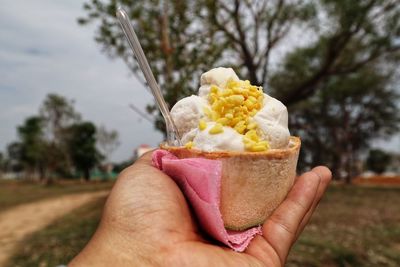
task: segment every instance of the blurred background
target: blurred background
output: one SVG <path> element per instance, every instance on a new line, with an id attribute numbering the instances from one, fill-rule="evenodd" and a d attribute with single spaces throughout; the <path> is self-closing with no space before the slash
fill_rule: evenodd
<path id="1" fill-rule="evenodd" d="M 289 109 L 291 135 L 299 135 L 303 142 L 299 165 L 299 172 L 321 164 L 331 168 L 334 180 L 312 220 L 290 254 L 287 266 L 400 266 L 400 58 L 400 3 L 396 0 L 272 0 L 198 1 L 122 0 L 39 1 L 0 0 L 0 266 L 55 266 L 65 264 L 82 249 L 96 228 L 105 199 L 118 173 L 144 152 L 155 147 L 163 140 L 164 124 L 114 15 L 117 5 L 123 6 L 128 12 L 150 64 L 170 106 L 180 99 L 198 91 L 200 74 L 214 67 L 223 66 L 234 68 L 240 78 L 249 80 L 254 84 L 263 86 L 265 92 L 281 100 Z"/>

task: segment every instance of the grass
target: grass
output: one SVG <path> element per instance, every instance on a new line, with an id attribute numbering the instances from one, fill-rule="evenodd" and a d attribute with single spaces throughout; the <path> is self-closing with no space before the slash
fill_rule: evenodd
<path id="1" fill-rule="evenodd" d="M 67 194 L 100 190 L 105 189 L 111 189 L 113 182 L 95 182 L 83 183 L 79 181 L 60 181 L 57 183 L 50 185 L 45 185 L 31 182 L 21 181 L 16 181 L 0 180 L 0 211 L 10 208 L 17 205 L 62 195 Z"/>
<path id="2" fill-rule="evenodd" d="M 105 200 L 104 198 L 95 201 L 75 210 L 71 213 L 63 218 L 58 220 L 44 229 L 32 235 L 22 242 L 23 246 L 18 249 L 18 253 L 11 258 L 6 266 L 13 267 L 38 266 L 43 267 L 52 266 L 57 266 L 62 264 L 66 264 L 82 249 L 93 234 L 98 224 L 99 220 Z"/>
<path id="3" fill-rule="evenodd" d="M 288 266 L 292 267 L 299 266 L 400 266 L 400 207 L 399 203 L 400 197 L 400 188 L 344 186 L 346 187 L 332 187 L 321 202 L 309 225 L 294 247 L 289 257 Z"/>
<path id="4" fill-rule="evenodd" d="M 286 266 L 292 267 L 303 266 L 311 267 L 316 266 L 338 267 L 357 266 L 400 266 L 400 188 L 367 187 L 353 186 L 332 186 L 327 193 L 309 224 L 291 252 Z M 101 200 L 77 210 L 43 230 L 34 234 L 24 241 L 18 252 L 10 261 L 9 266 L 56 266 L 60 264 L 66 264 L 77 252 L 81 250 L 94 231 L 100 217 L 102 206 L 105 200 Z"/>

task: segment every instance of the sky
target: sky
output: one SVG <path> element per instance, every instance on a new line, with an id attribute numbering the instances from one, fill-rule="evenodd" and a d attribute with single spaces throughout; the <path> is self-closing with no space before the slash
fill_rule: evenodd
<path id="1" fill-rule="evenodd" d="M 111 60 L 101 52 L 100 46 L 94 41 L 95 25 L 91 25 L 83 27 L 77 24 L 77 18 L 85 15 L 82 6 L 84 1 L 39 0 L 33 1 L 11 0 L 0 0 L 0 151 L 5 151 L 7 144 L 17 139 L 16 126 L 22 124 L 25 118 L 38 113 L 38 109 L 48 93 L 57 93 L 75 101 L 75 109 L 82 114 L 83 119 L 91 121 L 98 125 L 103 125 L 108 129 L 114 129 L 118 131 L 121 145 L 111 156 L 112 160 L 117 161 L 129 159 L 132 155 L 135 148 L 141 144 L 156 146 L 162 139 L 162 135 L 153 129 L 153 125 L 139 116 L 128 107 L 131 103 L 143 110 L 147 104 L 153 101 L 152 97 L 130 72 L 123 62 L 119 59 Z"/>
<path id="2" fill-rule="evenodd" d="M 38 0 L 34 1 L 10 0 L 0 0 L 0 151 L 5 151 L 7 144 L 17 139 L 16 127 L 22 124 L 25 118 L 38 113 L 39 107 L 48 93 L 56 93 L 75 100 L 75 108 L 83 115 L 83 119 L 92 121 L 97 125 L 103 125 L 110 129 L 114 129 L 119 132 L 121 145 L 111 156 L 111 160 L 118 161 L 129 159 L 133 155 L 133 150 L 141 144 L 147 144 L 154 147 L 162 140 L 162 135 L 154 129 L 152 124 L 142 119 L 128 107 L 131 103 L 143 110 L 147 103 L 153 103 L 153 98 L 136 79 L 120 59 L 110 60 L 101 50 L 101 46 L 94 41 L 95 25 L 91 25 L 83 27 L 77 24 L 77 18 L 85 15 L 82 6 L 85 1 Z M 374 146 L 400 153 L 400 134 L 391 139 L 376 142 Z"/>

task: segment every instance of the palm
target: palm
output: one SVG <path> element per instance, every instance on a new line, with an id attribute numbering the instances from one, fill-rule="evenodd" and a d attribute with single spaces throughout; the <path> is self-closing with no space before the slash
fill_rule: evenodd
<path id="1" fill-rule="evenodd" d="M 104 223 L 112 226 L 116 232 L 120 233 L 128 239 L 132 236 L 132 240 L 140 239 L 144 246 L 161 248 L 169 254 L 167 258 L 169 262 L 166 266 L 281 266 L 286 257 L 288 249 L 298 233 L 291 233 L 283 219 L 282 214 L 264 224 L 264 235 L 268 235 L 267 239 L 258 235 L 251 243 L 245 253 L 237 253 L 208 239 L 197 226 L 184 197 L 177 185 L 166 175 L 150 165 L 150 159 L 147 155 L 138 163 L 125 170 L 121 175 L 111 193 L 105 209 Z M 307 185 L 311 189 L 301 193 L 310 195 L 311 200 L 307 199 L 310 207 L 304 211 L 301 220 L 305 222 L 297 224 L 299 231 L 305 225 L 316 204 L 326 186 L 319 186 L 321 178 L 317 174 L 313 186 L 309 181 Z M 275 240 L 284 243 L 290 241 L 287 249 L 282 249 L 280 244 L 274 244 Z M 296 208 L 302 207 L 300 203 Z M 330 179 L 325 179 L 325 184 Z"/>

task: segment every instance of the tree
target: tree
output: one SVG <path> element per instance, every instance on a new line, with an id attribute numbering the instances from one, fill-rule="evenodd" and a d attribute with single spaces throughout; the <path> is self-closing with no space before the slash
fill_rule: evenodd
<path id="1" fill-rule="evenodd" d="M 100 153 L 96 150 L 96 128 L 93 123 L 89 122 L 82 122 L 74 124 L 68 128 L 68 142 L 69 152 L 71 156 L 71 160 L 76 168 L 84 173 L 85 180 L 89 180 L 90 176 L 90 170 L 99 162 L 101 157 Z"/>
<path id="2" fill-rule="evenodd" d="M 23 170 L 23 166 L 21 162 L 21 143 L 17 142 L 13 142 L 13 143 L 8 144 L 7 148 L 7 152 L 9 161 L 9 166 L 11 171 L 16 172 L 20 172 Z"/>
<path id="3" fill-rule="evenodd" d="M 91 0 L 83 5 L 89 16 L 78 20 L 82 24 L 97 20 L 101 22 L 95 39 L 111 57 L 122 57 L 137 76 L 138 70 L 136 62 L 132 61 L 127 44 L 115 18 L 116 5 L 120 5 L 126 8 L 138 31 L 142 45 L 158 80 L 165 93 L 167 102 L 172 105 L 181 97 L 197 90 L 199 74 L 216 63 L 232 65 L 254 84 L 268 86 L 270 76 L 278 76 L 287 81 L 285 87 L 272 85 L 272 89 L 278 94 L 285 104 L 294 104 L 314 94 L 329 77 L 353 73 L 368 63 L 382 59 L 388 62 L 398 62 L 400 46 L 398 39 L 400 28 L 400 7 L 395 0 L 362 0 L 358 1 L 336 0 L 304 1 L 300 0 L 250 1 L 239 0 L 231 1 L 218 0 L 178 1 L 162 1 L 126 1 L 107 1 Z M 293 45 L 286 58 L 286 63 L 281 70 L 270 74 L 275 64 L 270 60 L 273 52 L 280 48 L 295 35 L 296 31 L 305 31 L 310 40 L 301 51 L 304 60 L 310 59 L 312 63 L 308 68 L 302 69 L 302 64 L 289 64 L 296 59 L 290 52 L 299 47 Z"/>
<path id="4" fill-rule="evenodd" d="M 0 154 L 0 179 L 1 177 L 3 172 L 6 172 L 7 166 L 7 160 L 5 156 L 1 151 Z"/>
<path id="5" fill-rule="evenodd" d="M 65 98 L 65 97 L 55 94 L 48 94 L 41 107 L 40 108 L 40 115 L 42 118 L 47 131 L 46 133 L 48 144 L 45 146 L 48 148 L 47 155 L 52 155 L 47 158 L 47 165 L 52 172 L 57 172 L 64 175 L 68 175 L 72 166 L 67 143 L 67 129 L 74 123 L 79 122 L 81 115 L 75 111 L 74 102 Z"/>
<path id="6" fill-rule="evenodd" d="M 27 170 L 28 174 L 34 174 L 35 172 L 39 172 L 42 178 L 44 174 L 45 155 L 44 146 L 44 139 L 43 120 L 39 117 L 33 116 L 27 118 L 23 124 L 17 128 L 19 139 L 20 144 L 19 159 L 21 163 Z"/>
<path id="7" fill-rule="evenodd" d="M 7 149 L 8 151 L 9 164 L 12 170 L 17 172 L 25 170 L 27 176 L 36 175 L 34 174 L 39 173 L 41 178 L 44 172 L 45 158 L 43 127 L 43 122 L 41 118 L 36 116 L 26 118 L 22 125 L 17 127 L 18 137 L 19 140 L 8 145 Z"/>
<path id="8" fill-rule="evenodd" d="M 392 82 L 376 68 L 366 68 L 361 72 L 344 78 L 330 79 L 329 83 L 314 96 L 292 107 L 296 110 L 291 116 L 292 133 L 302 137 L 302 155 L 299 162 L 304 166 L 323 164 L 328 164 L 336 178 L 342 178 L 348 181 L 357 174 L 356 164 L 364 153 L 368 151 L 372 140 L 390 136 L 400 130 L 400 115 L 397 104 L 400 98 L 398 94 L 387 85 Z"/>
<path id="9" fill-rule="evenodd" d="M 116 130 L 112 130 L 108 131 L 104 126 L 100 126 L 97 131 L 96 138 L 99 149 L 104 157 L 104 158 L 107 164 L 112 154 L 116 149 L 117 149 L 120 143 L 119 144 L 118 137 L 118 133 Z"/>
<path id="10" fill-rule="evenodd" d="M 76 112 L 73 106 L 74 102 L 65 98 L 65 97 L 55 94 L 48 94 L 41 107 L 40 108 L 40 115 L 43 119 L 47 127 L 48 133 L 48 138 L 56 143 L 61 143 L 63 139 L 64 129 L 76 122 L 80 120 L 80 114 Z"/>
<path id="11" fill-rule="evenodd" d="M 203 21 L 199 14 L 204 11 L 203 3 L 191 1 L 167 1 L 155 0 L 149 1 L 145 0 L 133 1 L 105 1 L 91 0 L 83 5 L 88 14 L 88 18 L 80 18 L 78 22 L 84 25 L 92 21 L 99 20 L 100 24 L 95 40 L 102 45 L 102 49 L 112 58 L 118 57 L 122 58 L 129 68 L 143 84 L 145 83 L 127 42 L 115 17 L 117 4 L 123 6 L 127 11 L 134 24 L 147 58 L 167 102 L 171 106 L 181 98 L 195 92 L 201 73 L 206 70 L 218 60 L 224 48 L 222 44 L 215 42 L 216 34 L 213 30 L 204 31 Z M 157 112 L 158 116 L 154 119 L 156 128 L 165 131 L 165 126 L 160 114 L 156 111 L 156 106 L 152 103 L 147 109 L 150 114 Z"/>
<path id="12" fill-rule="evenodd" d="M 379 174 L 384 172 L 390 163 L 391 158 L 390 154 L 385 152 L 385 151 L 378 149 L 371 149 L 369 152 L 366 162 L 366 165 L 368 169 L 373 171 Z"/>
<path id="13" fill-rule="evenodd" d="M 400 59 L 400 6 L 397 0 L 321 0 L 317 1 L 287 0 L 257 1 L 235 0 L 160 1 L 106 0 L 88 0 L 84 7 L 89 16 L 79 20 L 83 25 L 93 20 L 101 22 L 95 38 L 112 57 L 121 57 L 137 76 L 139 71 L 129 52 L 128 46 L 115 18 L 116 5 L 121 5 L 126 9 L 137 31 L 151 66 L 162 88 L 167 102 L 172 105 L 180 98 L 197 90 L 199 74 L 215 65 L 231 65 L 239 72 L 240 76 L 266 88 L 266 92 L 276 97 L 289 107 L 291 128 L 295 128 L 307 145 L 316 146 L 310 141 L 311 130 L 319 127 L 323 133 L 351 136 L 356 144 L 344 148 L 343 137 L 327 136 L 328 142 L 322 142 L 319 151 L 312 149 L 305 151 L 308 164 L 316 164 L 321 158 L 315 156 L 325 152 L 330 153 L 335 145 L 342 148 L 343 156 L 336 153 L 324 158 L 339 172 L 348 177 L 354 172 L 354 166 L 343 167 L 356 161 L 348 159 L 366 151 L 372 139 L 384 136 L 381 132 L 393 133 L 393 129 L 399 125 L 397 119 L 391 116 L 381 122 L 387 111 L 378 114 L 364 103 L 368 97 L 375 97 L 382 106 L 389 104 L 391 115 L 399 113 L 398 107 L 392 107 L 391 94 L 396 100 L 392 81 Z M 362 124 L 370 126 L 359 128 L 355 135 L 352 126 L 336 130 L 337 124 L 330 123 L 320 114 L 310 111 L 313 104 L 315 110 L 323 110 L 322 103 L 327 102 L 333 110 L 340 109 L 340 97 L 370 113 L 359 117 L 363 119 Z M 370 74 L 378 78 L 380 85 L 375 85 L 371 82 L 362 86 L 364 77 L 368 80 Z M 351 110 L 339 114 L 343 120 L 354 115 Z M 158 129 L 164 130 L 161 117 L 157 116 L 155 122 Z M 338 96 L 334 102 L 329 102 L 324 95 Z M 366 135 L 366 140 L 356 141 Z M 315 125 L 323 121 L 324 126 Z M 333 122 L 338 120 L 332 115 Z M 373 130 L 377 134 L 366 132 Z M 154 111 L 154 106 L 148 110 Z"/>

